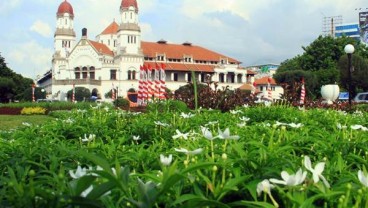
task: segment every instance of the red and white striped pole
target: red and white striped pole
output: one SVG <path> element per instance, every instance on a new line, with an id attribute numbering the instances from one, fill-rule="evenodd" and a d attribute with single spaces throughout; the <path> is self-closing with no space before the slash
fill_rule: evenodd
<path id="1" fill-rule="evenodd" d="M 301 89 L 300 104 L 303 105 L 304 105 L 305 101 L 305 97 L 306 93 L 305 88 L 304 78 L 303 77 L 301 81 L 302 83 Z"/>
<path id="2" fill-rule="evenodd" d="M 165 67 L 166 67 L 164 63 L 161 64 L 160 76 L 160 80 L 161 84 L 160 87 L 160 91 L 159 95 L 160 99 L 166 99 L 165 92 L 166 94 L 166 85 L 165 78 L 166 80 Z"/>
<path id="3" fill-rule="evenodd" d="M 72 101 L 74 104 L 75 100 L 75 84 L 73 84 L 72 95 Z"/>
<path id="4" fill-rule="evenodd" d="M 32 84 L 32 102 L 35 102 L 35 84 Z"/>

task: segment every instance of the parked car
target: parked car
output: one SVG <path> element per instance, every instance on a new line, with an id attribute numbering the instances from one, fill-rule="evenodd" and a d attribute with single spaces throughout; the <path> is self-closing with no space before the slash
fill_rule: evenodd
<path id="1" fill-rule="evenodd" d="M 360 103 L 364 102 L 368 103 L 368 92 L 362 92 L 364 93 L 359 93 L 355 96 L 354 101 Z"/>

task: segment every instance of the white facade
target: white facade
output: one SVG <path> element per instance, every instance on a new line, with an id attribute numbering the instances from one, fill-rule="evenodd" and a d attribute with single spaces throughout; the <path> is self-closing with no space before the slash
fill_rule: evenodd
<path id="1" fill-rule="evenodd" d="M 138 4 L 131 0 L 122 0 L 120 11 L 121 17 L 120 24 L 114 22 L 102 33 L 96 37 L 96 41 L 88 40 L 87 29 L 83 29 L 81 40 L 76 41 L 74 29 L 74 15 L 70 4 L 66 0 L 60 5 L 57 16 L 55 38 L 55 52 L 52 58 L 52 71 L 51 81 L 45 82 L 44 76 L 42 83 L 38 82 L 41 88 L 44 82 L 48 84 L 47 92 L 51 94 L 53 99 L 66 100 L 66 93 L 74 87 L 86 87 L 92 92 L 97 90 L 100 98 L 104 100 L 106 94 L 114 88 L 118 90 L 118 95 L 125 97 L 128 90 L 134 88 L 137 92 L 140 67 L 147 64 L 163 63 L 167 66 L 166 73 L 166 85 L 171 91 L 187 84 L 191 76 L 191 70 L 195 70 L 198 81 L 204 81 L 205 76 L 210 76 L 213 81 L 219 82 L 219 86 L 228 86 L 234 90 L 245 83 L 250 83 L 255 80 L 247 74 L 247 70 L 239 67 L 240 62 L 209 50 L 194 46 L 189 43 L 181 45 L 169 44 L 165 42 L 151 43 L 149 47 L 142 44 L 138 10 L 134 5 Z M 194 48 L 202 50 L 200 54 L 195 54 Z M 181 50 L 182 55 L 178 57 L 176 52 Z M 126 7 L 128 1 L 135 3 Z M 63 7 L 67 4 L 66 9 Z"/>

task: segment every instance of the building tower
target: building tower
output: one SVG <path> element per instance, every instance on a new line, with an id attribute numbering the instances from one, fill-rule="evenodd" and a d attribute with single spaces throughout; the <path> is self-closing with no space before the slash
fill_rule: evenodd
<path id="1" fill-rule="evenodd" d="M 121 19 L 121 23 L 118 29 L 118 41 L 119 47 L 118 52 L 117 50 L 118 55 L 130 54 L 135 55 L 141 54 L 141 32 L 139 24 L 138 15 L 138 6 L 136 0 L 122 0 L 120 8 Z"/>
<path id="2" fill-rule="evenodd" d="M 66 58 L 71 49 L 75 46 L 76 36 L 74 29 L 74 17 L 73 8 L 70 3 L 65 0 L 59 5 L 57 13 L 56 15 L 57 17 L 57 21 L 56 30 L 54 36 L 54 47 L 55 51 L 54 58 Z"/>

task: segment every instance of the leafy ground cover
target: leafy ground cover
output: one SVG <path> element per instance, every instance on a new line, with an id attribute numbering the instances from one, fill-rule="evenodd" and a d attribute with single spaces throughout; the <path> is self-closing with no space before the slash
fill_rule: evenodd
<path id="1" fill-rule="evenodd" d="M 44 115 L 0 115 L 0 130 L 9 130 L 18 128 L 27 125 L 41 125 L 45 123 L 49 122 L 55 118 L 52 118 L 52 117 Z"/>
<path id="2" fill-rule="evenodd" d="M 278 106 L 241 107 L 226 113 L 215 110 L 202 109 L 195 111 L 185 109 L 165 108 L 165 106 L 151 107 L 144 113 L 133 113 L 115 109 L 107 106 L 60 113 L 56 119 L 39 126 L 23 126 L 17 130 L 0 132 L 0 203 L 1 207 L 66 207 L 70 206 L 91 207 L 368 207 L 367 173 L 368 137 L 368 114 L 359 111 L 349 114 L 344 112 L 325 109 L 301 110 L 297 108 Z"/>

